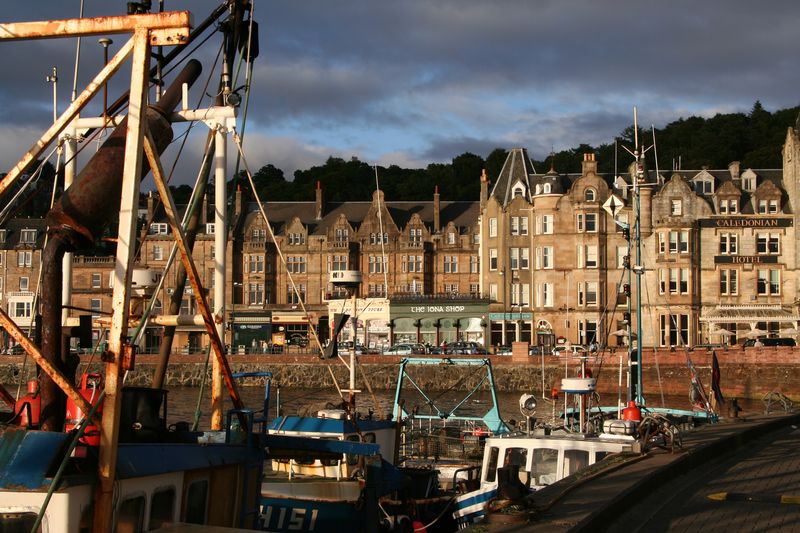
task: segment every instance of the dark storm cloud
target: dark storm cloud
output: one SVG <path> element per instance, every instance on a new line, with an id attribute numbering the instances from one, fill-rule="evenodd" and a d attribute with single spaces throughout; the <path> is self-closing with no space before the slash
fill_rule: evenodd
<path id="1" fill-rule="evenodd" d="M 800 78 L 794 47 L 800 14 L 797 1 L 778 0 L 762 5 L 743 0 L 690 2 L 560 0 L 531 2 L 523 0 L 476 1 L 457 0 L 386 2 L 357 0 L 255 1 L 255 17 L 260 23 L 261 56 L 257 59 L 249 117 L 261 140 L 283 148 L 273 156 L 297 166 L 331 154 L 354 152 L 366 159 L 381 159 L 390 153 L 405 161 L 446 161 L 467 150 L 485 157 L 494 147 L 528 146 L 537 159 L 554 149 L 608 142 L 631 122 L 631 107 L 638 104 L 644 127 L 659 126 L 683 116 L 749 110 L 757 98 L 769 109 L 798 105 Z M 0 117 L 5 125 L 46 125 L 50 119 L 50 87 L 42 81 L 52 65 L 58 64 L 64 103 L 71 87 L 74 40 L 3 44 L 0 66 L 8 74 L 0 85 Z M 6 2 L 5 21 L 76 17 L 78 2 L 51 1 Z M 125 2 L 86 0 L 86 16 L 122 14 Z M 199 22 L 216 1 L 166 0 L 166 9 L 191 9 Z M 84 39 L 85 79 L 102 56 L 95 38 Z M 204 55 L 208 69 L 216 49 Z"/>

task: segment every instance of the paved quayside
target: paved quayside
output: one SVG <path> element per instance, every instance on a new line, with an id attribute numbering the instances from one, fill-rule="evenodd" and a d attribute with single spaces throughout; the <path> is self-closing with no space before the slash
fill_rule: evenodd
<path id="1" fill-rule="evenodd" d="M 779 496 L 800 496 L 800 414 L 755 415 L 707 426 L 683 435 L 683 450 L 672 454 L 666 451 L 654 451 L 642 459 L 630 461 L 602 475 L 588 475 L 582 482 L 569 478 L 531 495 L 533 512 L 527 515 L 492 515 L 489 522 L 474 526 L 472 531 L 489 532 L 508 532 L 607 531 L 618 532 L 691 531 L 716 532 L 749 531 L 770 532 L 800 531 L 800 504 L 779 502 Z M 709 499 L 708 494 L 734 493 L 722 501 Z M 744 497 L 762 501 L 741 501 Z"/>

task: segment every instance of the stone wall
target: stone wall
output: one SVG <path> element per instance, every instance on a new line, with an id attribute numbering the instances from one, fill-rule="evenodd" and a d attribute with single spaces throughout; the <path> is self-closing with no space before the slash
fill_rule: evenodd
<path id="1" fill-rule="evenodd" d="M 730 397 L 761 399 L 766 394 L 776 390 L 800 400 L 800 348 L 770 347 L 722 350 L 717 352 L 721 368 L 721 384 L 723 393 Z M 338 360 L 322 361 L 313 355 L 265 355 L 261 356 L 232 356 L 229 361 L 232 372 L 266 370 L 272 371 L 274 383 L 286 388 L 333 388 L 330 371 L 342 387 L 349 379 L 347 370 Z M 659 352 L 646 351 L 643 355 L 644 367 L 643 382 L 645 394 L 651 398 L 659 394 L 683 396 L 689 394 L 690 378 L 685 351 Z M 491 356 L 498 391 L 540 391 L 542 387 L 541 359 L 533 356 L 527 364 L 512 361 L 509 356 Z M 481 373 L 465 376 L 463 372 L 453 372 L 446 366 L 433 365 L 415 368 L 414 374 L 419 386 L 426 390 L 442 390 L 454 387 L 460 390 L 467 390 L 475 385 Z M 387 356 L 361 356 L 362 370 L 357 373 L 357 382 L 362 385 L 365 374 L 373 390 L 392 390 L 396 384 L 399 358 Z M 173 386 L 199 386 L 205 369 L 204 356 L 174 356 L 167 377 L 167 384 Z M 603 394 L 616 394 L 619 364 L 617 354 L 591 365 L 594 375 L 599 378 L 598 389 Z M 139 356 L 134 370 L 127 380 L 130 385 L 148 385 L 151 381 L 155 360 L 154 356 Z M 22 357 L 0 356 L 0 383 L 15 383 L 22 364 Z M 545 356 L 545 390 L 558 386 L 564 373 L 564 364 L 551 356 Z M 710 388 L 711 352 L 697 351 L 689 353 L 705 388 Z M 93 363 L 91 371 L 102 371 L 99 363 Z M 243 385 L 261 385 L 260 380 L 251 380 Z M 577 365 L 571 364 L 569 372 L 574 374 Z"/>

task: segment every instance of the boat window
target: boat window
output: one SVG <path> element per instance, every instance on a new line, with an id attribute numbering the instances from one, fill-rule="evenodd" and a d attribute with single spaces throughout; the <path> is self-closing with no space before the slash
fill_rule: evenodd
<path id="1" fill-rule="evenodd" d="M 195 481 L 189 485 L 186 496 L 185 507 L 185 513 L 184 522 L 194 524 L 204 524 L 206 521 L 206 514 L 208 490 L 208 480 L 204 479 Z"/>
<path id="2" fill-rule="evenodd" d="M 0 515 L 0 530 L 4 533 L 29 533 L 32 529 L 37 517 L 37 513 L 27 512 L 2 512 Z M 42 530 L 41 523 L 37 531 L 41 533 Z"/>
<path id="3" fill-rule="evenodd" d="M 173 522 L 176 494 L 175 487 L 169 487 L 155 490 L 151 498 L 150 515 L 148 525 L 148 530 L 156 529 L 170 524 Z"/>
<path id="4" fill-rule="evenodd" d="M 376 441 L 376 435 L 373 433 L 365 433 L 363 436 L 363 442 L 366 443 L 375 443 Z"/>
<path id="5" fill-rule="evenodd" d="M 565 450 L 563 470 L 565 477 L 574 473 L 588 466 L 589 460 L 589 455 L 588 451 L 580 450 Z"/>
<path id="6" fill-rule="evenodd" d="M 122 501 L 117 510 L 117 515 L 115 533 L 141 533 L 143 530 L 145 501 L 145 497 L 141 495 L 132 498 L 128 498 Z"/>
<path id="7" fill-rule="evenodd" d="M 601 460 L 606 457 L 609 453 L 610 452 L 600 451 L 595 453 L 595 461 L 593 462 L 597 462 Z"/>
<path id="8" fill-rule="evenodd" d="M 531 469 L 531 480 L 537 485 L 548 485 L 557 481 L 558 457 L 558 449 L 551 449 L 542 448 L 533 450 L 532 464 Z"/>
<path id="9" fill-rule="evenodd" d="M 490 449 L 487 470 L 485 476 L 486 476 L 484 481 L 489 482 L 494 482 L 496 479 L 496 470 L 498 465 L 499 451 L 498 447 L 493 447 Z"/>
<path id="10" fill-rule="evenodd" d="M 503 466 L 514 465 L 518 465 L 521 470 L 525 470 L 526 465 L 527 461 L 527 449 L 523 448 L 508 448 L 505 453 L 504 463 Z"/>

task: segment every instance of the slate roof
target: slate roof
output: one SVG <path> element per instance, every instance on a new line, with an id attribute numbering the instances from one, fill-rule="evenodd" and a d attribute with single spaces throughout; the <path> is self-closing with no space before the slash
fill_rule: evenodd
<path id="1" fill-rule="evenodd" d="M 530 187 L 529 176 L 534 175 L 535 170 L 526 149 L 522 148 L 515 148 L 510 150 L 503 166 L 490 194 L 495 197 L 502 205 L 508 204 L 513 198 L 512 186 L 518 181 L 524 184 L 526 189 L 525 193 L 528 201 L 530 201 Z"/>
<path id="2" fill-rule="evenodd" d="M 24 246 L 33 247 L 40 250 L 43 246 L 47 227 L 44 219 L 38 218 L 15 218 L 7 221 L 5 225 L 1 229 L 5 230 L 5 239 L 0 242 L 0 249 L 13 249 L 19 246 Z M 37 229 L 36 243 L 21 243 L 20 241 L 23 229 Z"/>

